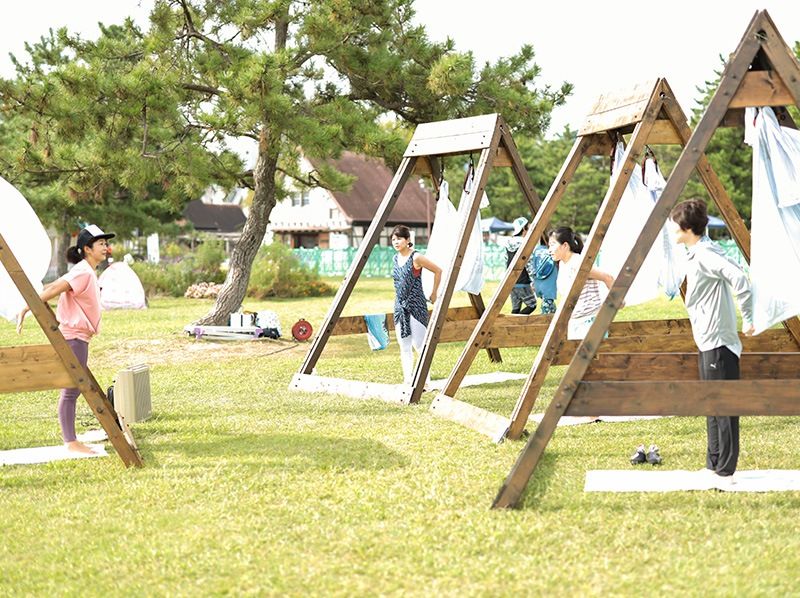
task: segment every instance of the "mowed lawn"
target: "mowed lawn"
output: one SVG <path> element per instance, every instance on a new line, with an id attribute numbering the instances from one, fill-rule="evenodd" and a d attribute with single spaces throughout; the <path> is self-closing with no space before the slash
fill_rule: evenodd
<path id="1" fill-rule="evenodd" d="M 0 468 L 0 595 L 93 596 L 124 595 L 440 595 L 477 596 L 546 595 L 797 595 L 800 566 L 800 493 L 742 494 L 711 491 L 661 494 L 589 494 L 582 492 L 586 470 L 629 468 L 628 457 L 638 443 L 658 443 L 667 469 L 698 469 L 704 465 L 705 419 L 679 418 L 558 428 L 518 510 L 493 512 L 489 506 L 523 445 L 512 441 L 496 445 L 476 433 L 430 414 L 431 393 L 415 406 L 288 392 L 287 387 L 310 345 L 291 341 L 231 343 L 198 342 L 180 332 L 183 326 L 204 314 L 211 302 L 185 299 L 154 299 L 149 310 L 106 312 L 101 336 L 91 344 L 90 365 L 102 385 L 108 385 L 118 369 L 139 362 L 150 363 L 154 417 L 133 426 L 146 466 L 126 471 L 117 457 Z M 0 396 L 0 449 L 59 444 L 55 391 Z M 800 418 L 743 418 L 740 468 L 800 468 Z M 392 382 L 401 378 L 397 345 L 373 354 L 361 336 L 333 339 L 318 366 L 319 374 Z M 318 328 L 332 298 L 246 302 L 245 308 L 278 311 L 287 338 L 292 324 L 302 316 Z M 363 314 L 392 309 L 391 280 L 362 280 L 345 314 Z M 522 382 L 461 390 L 457 397 L 510 415 Z M 660 300 L 620 312 L 624 319 L 686 316 L 681 302 Z M 528 373 L 536 349 L 503 350 L 502 370 Z M 34 320 L 20 338 L 8 322 L 0 323 L 0 345 L 43 342 Z M 446 377 L 461 347 L 447 344 L 437 351 L 432 377 Z M 542 411 L 564 368 L 553 368 L 535 410 Z M 98 426 L 81 398 L 78 431 Z M 496 370 L 481 353 L 471 372 Z"/>

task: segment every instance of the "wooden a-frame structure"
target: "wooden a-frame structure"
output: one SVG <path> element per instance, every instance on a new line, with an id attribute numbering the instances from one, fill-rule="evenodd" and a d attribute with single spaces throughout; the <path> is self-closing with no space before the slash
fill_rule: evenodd
<path id="1" fill-rule="evenodd" d="M 638 156 L 647 145 L 686 144 L 690 133 L 688 123 L 665 78 L 642 83 L 629 90 L 601 95 L 584 123 L 563 166 L 529 229 L 520 251 L 512 262 L 441 391 L 430 405 L 433 413 L 479 431 L 498 443 L 505 438 L 518 439 L 522 434 L 550 365 L 567 365 L 573 357 L 579 342 L 565 340 L 568 320 L 600 244 L 628 183 Z M 547 318 L 548 327 L 530 328 L 510 341 L 509 346 L 540 346 L 534 365 L 510 417 L 491 412 L 455 398 L 479 350 L 492 340 L 492 330 L 501 309 L 525 264 L 548 226 L 582 160 L 591 156 L 611 154 L 617 140 L 630 133 L 634 133 L 624 158 L 625 163 L 612 179 L 592 229 L 601 231 L 584 249 L 582 266 L 571 292 L 562 302 L 556 316 Z M 693 343 L 688 319 L 614 322 L 600 350 L 604 352 L 645 353 L 662 350 L 667 345 L 673 350 L 692 351 Z M 746 229 L 709 164 L 704 160 L 701 178 L 725 217 L 732 231 L 746 236 Z"/>
<path id="2" fill-rule="evenodd" d="M 718 126 L 742 126 L 744 107 L 800 105 L 800 66 L 766 11 L 757 11 L 724 71 L 717 90 L 680 156 L 662 193 L 585 338 L 580 343 L 535 433 L 529 439 L 493 502 L 493 508 L 507 508 L 516 506 L 554 431 L 559 419 L 565 415 L 586 415 L 600 413 L 611 415 L 747 416 L 754 415 L 800 415 L 800 376 L 799 327 L 797 317 L 784 322 L 785 330 L 769 330 L 754 338 L 743 338 L 744 350 L 741 361 L 742 380 L 700 381 L 696 370 L 697 348 L 688 351 L 665 347 L 656 353 L 643 356 L 598 354 L 604 334 L 608 329 L 650 248 L 693 171 L 697 169 L 706 184 L 709 168 L 703 153 Z M 747 261 L 750 256 L 749 234 L 732 206 L 719 206 L 719 196 L 712 194 Z M 631 158 L 642 151 L 641 137 L 652 125 L 652 117 L 646 116 L 637 126 L 626 155 L 625 171 L 632 166 Z M 592 229 L 579 276 L 583 279 L 605 229 L 602 220 Z M 763 345 L 777 332 L 786 342 L 774 348 Z M 794 126 L 786 110 L 778 112 L 785 126 Z M 566 303 L 570 307 L 576 296 L 574 287 Z M 666 110 L 678 110 L 677 104 L 665 104 Z"/>
<path id="3" fill-rule="evenodd" d="M 47 337 L 49 344 L 0 347 L 0 393 L 12 393 L 78 387 L 105 431 L 116 452 L 127 467 L 134 466 L 142 467 L 143 463 L 130 431 L 121 416 L 118 421 L 112 405 L 88 368 L 81 365 L 70 348 L 60 330 L 54 314 L 48 304 L 42 301 L 5 240 L 0 233 L 0 260 Z"/>
<path id="4" fill-rule="evenodd" d="M 289 385 L 291 390 L 338 393 L 360 398 L 375 398 L 405 404 L 419 402 L 439 342 L 466 340 L 485 308 L 481 295 L 468 294 L 473 307 L 448 309 L 484 191 L 491 170 L 496 167 L 510 167 L 533 215 L 541 205 L 506 123 L 499 114 L 480 116 L 422 124 L 417 127 L 396 173 L 361 244 L 352 264 L 300 369 Z M 362 317 L 339 318 L 404 186 L 412 173 L 430 175 L 437 190 L 441 179 L 441 159 L 446 156 L 470 155 L 479 154 L 473 184 L 467 197 L 468 208 L 461 210 L 463 221 L 452 225 L 460 227 L 459 242 L 450 264 L 442 264 L 443 276 L 437 301 L 432 310 L 423 351 L 417 363 L 412 385 L 386 384 L 320 376 L 314 374 L 314 369 L 330 337 L 335 335 L 367 332 Z M 501 316 L 496 327 L 501 339 L 519 336 L 517 331 L 528 328 L 541 328 L 539 316 Z M 484 346 L 493 362 L 501 361 L 498 347 L 505 346 L 500 341 Z M 391 328 L 391 314 L 387 314 L 387 322 Z"/>

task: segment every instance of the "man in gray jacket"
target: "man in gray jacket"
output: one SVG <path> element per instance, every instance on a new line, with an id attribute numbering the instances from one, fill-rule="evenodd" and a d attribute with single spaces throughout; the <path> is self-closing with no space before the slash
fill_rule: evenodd
<path id="1" fill-rule="evenodd" d="M 688 256 L 685 301 L 692 328 L 693 336 L 699 350 L 699 374 L 701 380 L 739 379 L 739 359 L 743 349 L 738 335 L 734 296 L 739 304 L 742 315 L 744 333 L 749 336 L 753 333 L 750 283 L 742 270 L 725 256 L 723 251 L 704 234 L 708 221 L 706 202 L 697 198 L 677 204 L 670 213 L 670 219 L 674 224 L 677 242 L 685 244 Z M 707 449 L 706 468 L 718 476 L 727 477 L 735 473 L 739 452 L 739 416 L 708 416 L 707 421 Z"/>

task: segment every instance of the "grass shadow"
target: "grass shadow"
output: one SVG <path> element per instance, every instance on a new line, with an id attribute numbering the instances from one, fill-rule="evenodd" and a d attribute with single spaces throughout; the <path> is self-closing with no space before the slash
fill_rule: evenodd
<path id="1" fill-rule="evenodd" d="M 388 448 L 381 443 L 370 439 L 327 437 L 312 433 L 284 433 L 254 434 L 219 434 L 215 440 L 160 443 L 154 442 L 147 447 L 155 456 L 164 451 L 181 452 L 186 458 L 186 466 L 196 466 L 198 461 L 209 459 L 231 461 L 237 464 L 246 464 L 280 468 L 289 467 L 296 470 L 331 469 L 378 470 L 404 467 L 407 461 L 401 454 Z M 148 456 L 151 462 L 155 461 L 152 456 Z"/>

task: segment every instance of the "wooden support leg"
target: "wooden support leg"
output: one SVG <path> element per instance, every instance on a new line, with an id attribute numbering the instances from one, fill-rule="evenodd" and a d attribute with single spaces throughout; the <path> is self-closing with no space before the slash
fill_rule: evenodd
<path id="1" fill-rule="evenodd" d="M 471 232 L 479 211 L 480 199 L 483 194 L 498 144 L 500 135 L 500 129 L 496 128 L 490 147 L 482 150 L 476 174 L 476 182 L 472 188 L 468 199 L 469 204 L 464 211 L 460 241 L 447 270 L 443 282 L 444 289 L 440 291 L 439 295 L 429 322 L 425 345 L 416 368 L 411 395 L 409 401 L 415 403 L 419 401 L 431 366 L 433 357 L 444 322 L 445 315 L 453 294 L 461 264 L 467 248 Z"/>
<path id="2" fill-rule="evenodd" d="M 344 280 L 337 293 L 320 330 L 299 371 L 302 374 L 311 374 L 320 357 L 338 319 L 369 257 L 370 252 L 379 240 L 381 232 L 406 182 L 413 171 L 417 158 L 413 157 L 404 158 L 389 187 Z"/>
<path id="3" fill-rule="evenodd" d="M 485 311 L 485 305 L 481 294 L 474 295 L 470 293 L 468 293 L 471 305 L 474 307 L 479 318 L 480 318 Z M 487 348 L 486 351 L 491 362 L 496 363 L 502 363 L 502 357 L 498 348 Z"/>
<path id="4" fill-rule="evenodd" d="M 513 412 L 508 437 L 516 440 L 522 435 L 525 425 L 554 358 L 560 346 L 566 337 L 568 322 L 612 218 L 629 181 L 633 169 L 647 141 L 648 136 L 659 113 L 662 102 L 658 96 L 659 88 L 654 91 L 655 97 L 651 98 L 643 120 L 638 123 L 625 153 L 622 166 L 617 172 L 607 192 L 593 226 L 581 257 L 581 265 L 575 280 L 565 301 L 555 314 L 522 392 Z M 545 419 L 537 429 L 537 435 L 540 429 L 546 432 L 547 441 L 553 430 L 547 431 Z"/>
<path id="5" fill-rule="evenodd" d="M 509 266 L 500 285 L 496 290 L 489 304 L 472 333 L 452 371 L 441 394 L 454 397 L 470 368 L 482 345 L 481 341 L 489 334 L 521 271 L 546 228 L 578 166 L 592 143 L 592 139 L 579 137 L 574 144 L 570 153 L 558 176 L 554 182 L 543 205 L 537 213 L 521 247 Z"/>

